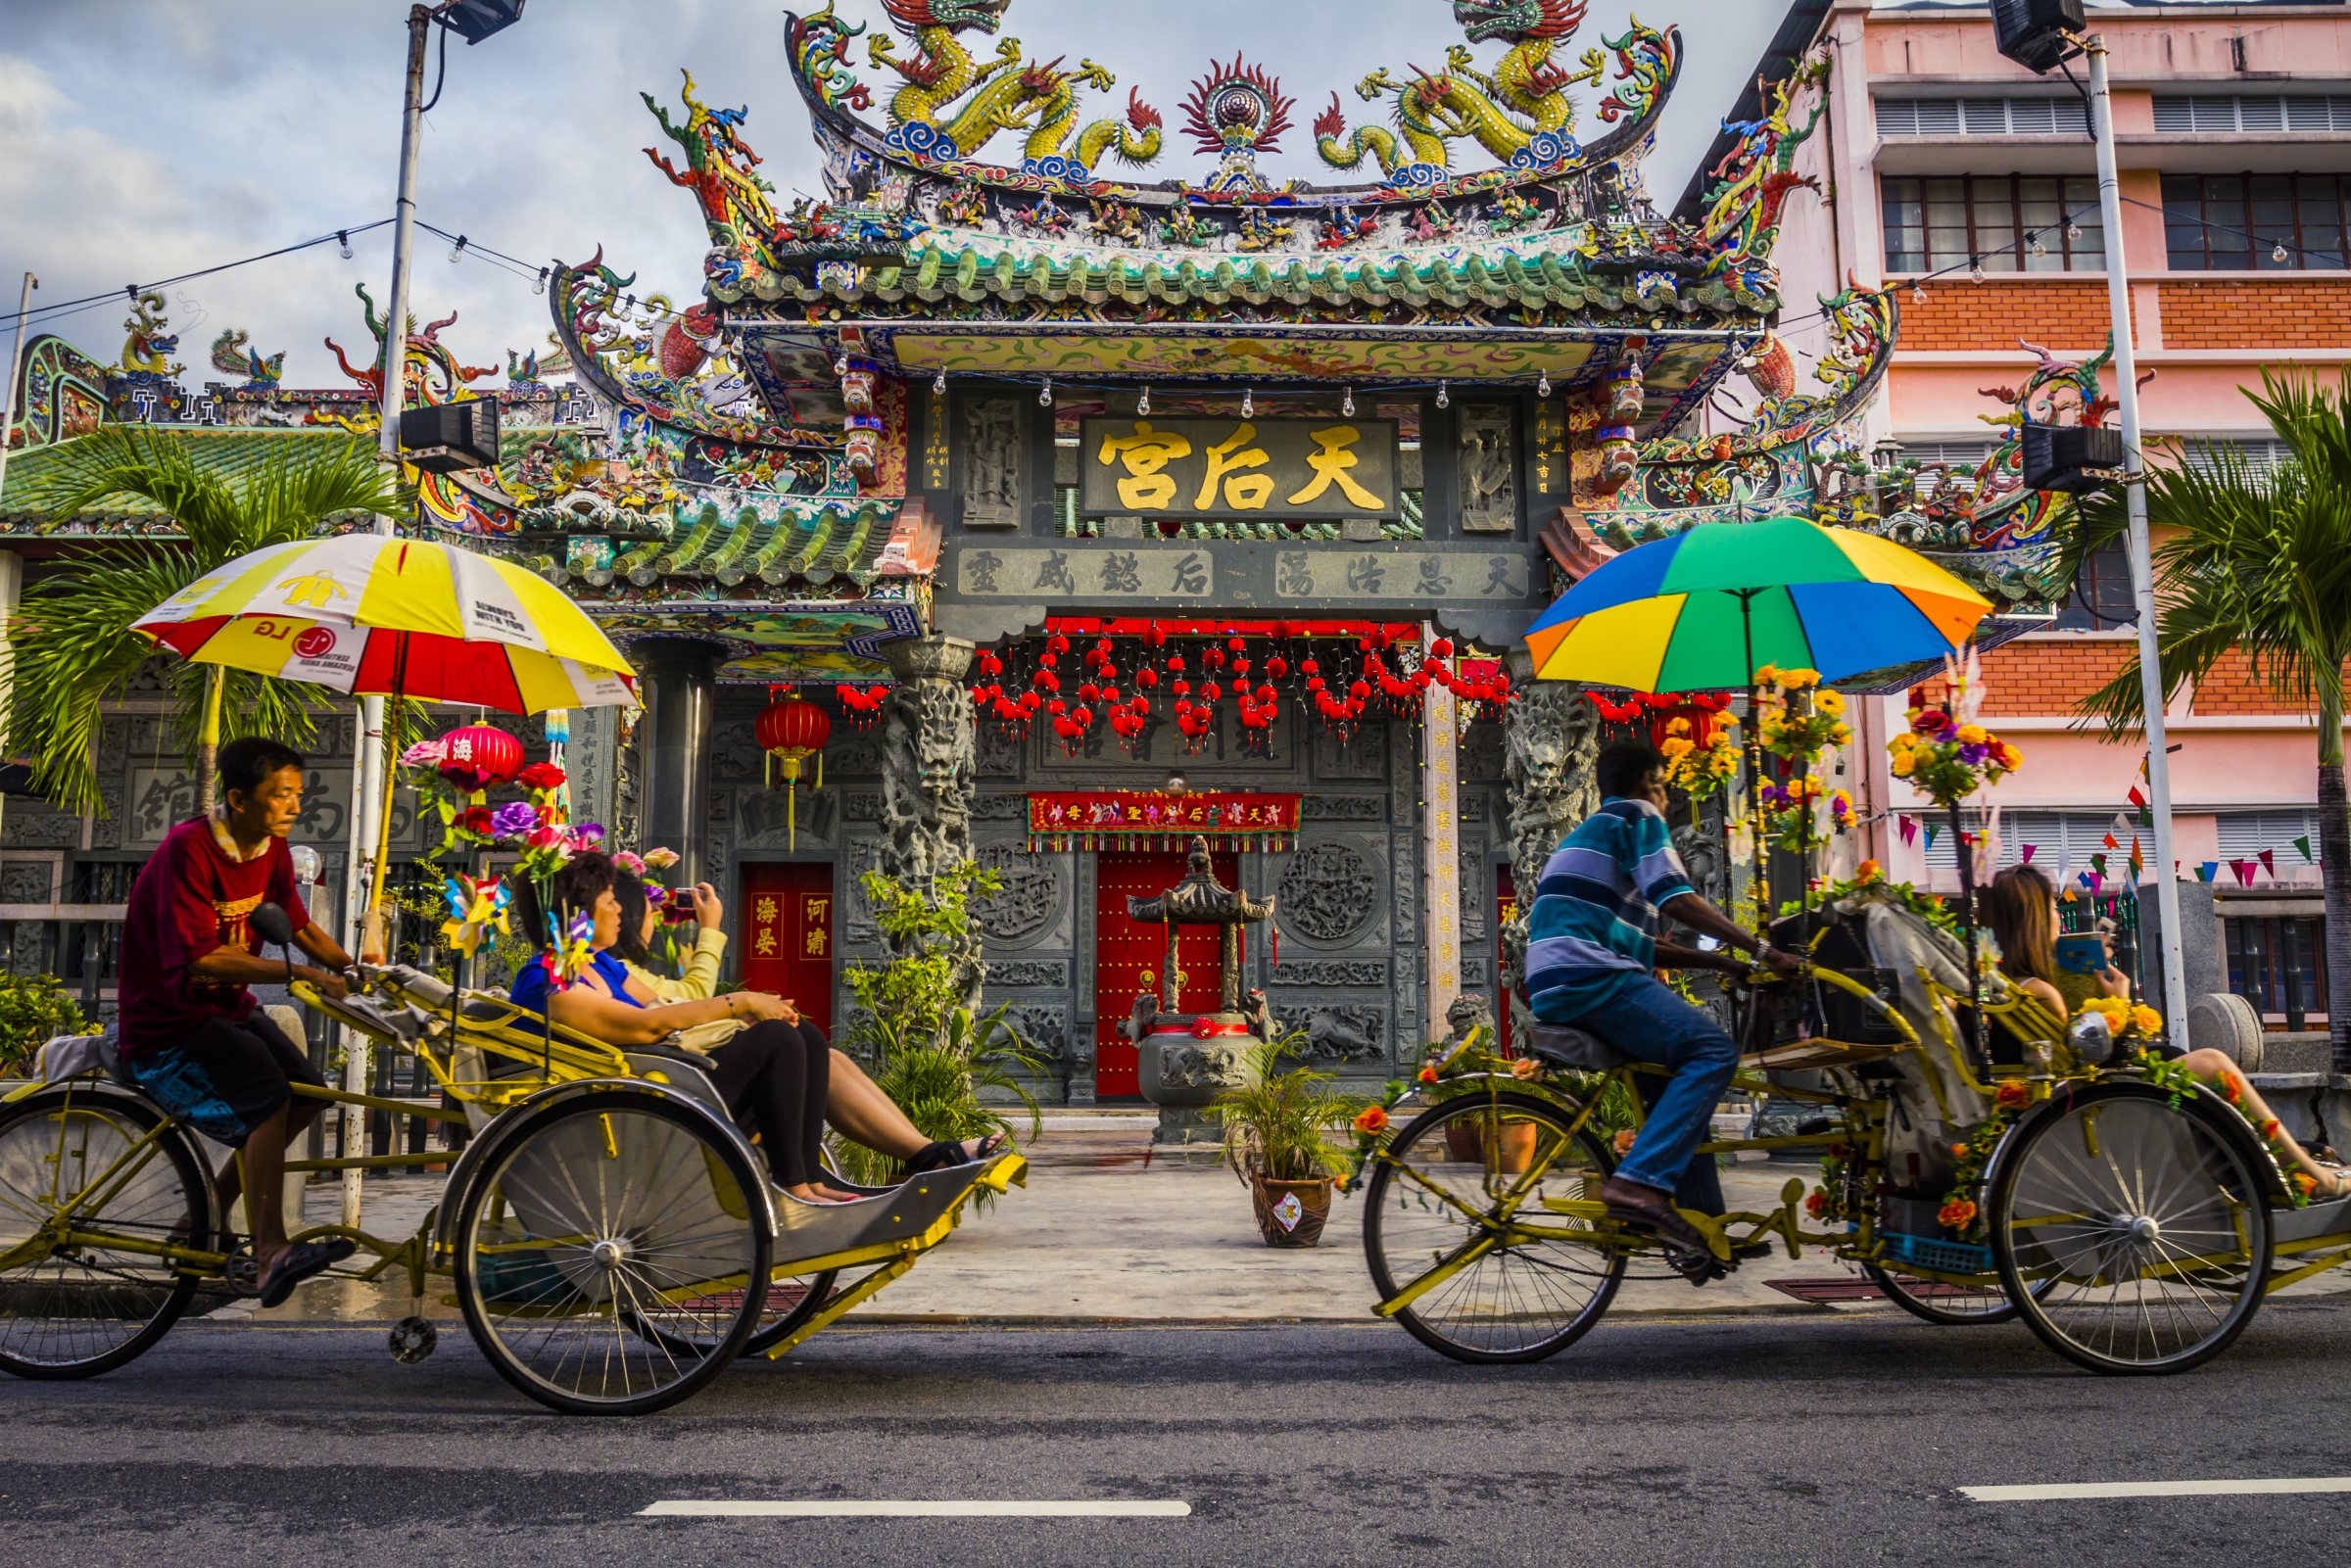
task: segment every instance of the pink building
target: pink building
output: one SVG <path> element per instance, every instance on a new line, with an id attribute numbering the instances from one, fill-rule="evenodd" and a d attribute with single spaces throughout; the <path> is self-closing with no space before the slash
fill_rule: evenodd
<path id="1" fill-rule="evenodd" d="M 2147 434 L 2241 443 L 2258 461 L 2274 455 L 2266 425 L 2241 392 L 2271 366 L 2338 374 L 2351 349 L 2351 11 L 2336 3 L 2091 6 L 2090 26 L 2110 44 L 2125 217 L 2119 237 L 2103 233 L 2083 100 L 2061 73 L 2036 78 L 1997 54 L 1987 5 L 1829 3 L 1799 5 L 1781 45 L 1833 52 L 1827 119 L 1796 165 L 1819 183 L 1820 200 L 1792 202 L 1778 252 L 1791 303 L 1834 292 L 1845 280 L 1904 286 L 1899 345 L 1866 435 L 1915 456 L 1973 465 L 2002 433 L 1983 418 L 2005 410 L 1982 389 L 2015 386 L 2038 361 L 2024 342 L 2075 360 L 2103 349 L 2109 337 L 2105 246 L 2118 242 L 2128 261 Z M 2170 707 L 2181 875 L 2217 861 L 2232 981 L 2279 1024 L 2325 1010 L 2316 973 L 2317 874 L 2293 841 L 2316 837 L 2314 719 L 2264 692 L 2241 666 L 2182 693 Z M 2128 582 L 2119 558 L 2100 564 L 2045 625 L 1985 657 L 1990 722 L 2028 752 L 2027 769 L 1997 789 L 2004 864 L 2033 844 L 2035 862 L 2076 878 L 2099 852 L 2119 879 L 2128 857 L 2103 845 L 2136 777 L 2142 750 L 2073 729 L 2073 704 L 2135 658 Z M 1899 699 L 1873 701 L 1860 765 L 1880 809 L 1915 811 L 1916 797 L 1885 772 L 1883 737 L 1901 723 Z M 1954 875 L 1947 835 L 1931 853 L 1884 822 L 1873 849 L 1895 875 L 1949 885 Z M 2265 849 L 2274 863 L 2243 889 L 2231 862 L 2257 862 Z M 1799 357 L 1818 349 L 1818 322 L 1787 334 Z"/>

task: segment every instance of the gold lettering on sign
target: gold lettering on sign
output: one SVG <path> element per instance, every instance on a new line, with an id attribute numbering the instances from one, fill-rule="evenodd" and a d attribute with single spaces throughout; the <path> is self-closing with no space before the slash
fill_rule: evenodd
<path id="1" fill-rule="evenodd" d="M 1354 426 L 1341 425 L 1312 432 L 1310 438 L 1318 450 L 1306 456 L 1306 462 L 1317 477 L 1305 488 L 1288 498 L 1287 504 L 1295 506 L 1312 504 L 1335 484 L 1350 502 L 1368 511 L 1385 510 L 1386 502 L 1364 488 L 1351 475 L 1362 459 L 1351 450 L 1362 440 L 1362 432 Z"/>
<path id="2" fill-rule="evenodd" d="M 1252 445 L 1258 433 L 1254 424 L 1243 421 L 1226 440 L 1207 450 L 1208 465 L 1206 475 L 1194 502 L 1195 509 L 1206 510 L 1215 507 L 1219 482 L 1223 481 L 1225 504 L 1235 510 L 1264 510 L 1270 502 L 1277 487 L 1270 475 L 1240 474 L 1236 471 L 1266 467 L 1271 458 L 1265 451 Z"/>
<path id="3" fill-rule="evenodd" d="M 1163 471 L 1170 463 L 1190 455 L 1193 449 L 1188 439 L 1175 433 L 1158 431 L 1146 421 L 1136 420 L 1132 436 L 1104 436 L 1096 459 L 1104 466 L 1123 465 L 1128 477 L 1119 480 L 1117 489 L 1123 503 L 1133 511 L 1163 509 L 1174 500 L 1178 487 L 1175 478 Z"/>

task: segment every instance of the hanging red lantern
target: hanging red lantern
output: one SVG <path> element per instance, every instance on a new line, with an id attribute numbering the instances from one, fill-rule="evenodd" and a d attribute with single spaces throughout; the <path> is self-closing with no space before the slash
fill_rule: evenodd
<path id="1" fill-rule="evenodd" d="M 444 737 L 444 754 L 437 771 L 454 786 L 470 795 L 513 782 L 526 764 L 522 741 L 504 731 L 486 726 L 469 726 L 453 732 Z"/>
<path id="2" fill-rule="evenodd" d="M 822 751 L 830 736 L 831 722 L 822 709 L 789 689 L 760 713 L 755 723 L 755 738 L 772 763 L 778 763 L 788 788 L 788 843 L 796 848 L 796 785 L 806 762 L 813 757 L 816 761 L 814 787 L 822 788 Z"/>

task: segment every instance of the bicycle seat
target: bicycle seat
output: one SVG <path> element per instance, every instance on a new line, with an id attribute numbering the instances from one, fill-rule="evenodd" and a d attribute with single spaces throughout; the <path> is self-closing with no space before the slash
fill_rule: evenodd
<path id="1" fill-rule="evenodd" d="M 1550 1066 L 1585 1072 L 1613 1070 L 1629 1064 L 1626 1055 L 1600 1037 L 1579 1027 L 1533 1022 L 1517 1042 L 1525 1054 L 1535 1057 Z"/>

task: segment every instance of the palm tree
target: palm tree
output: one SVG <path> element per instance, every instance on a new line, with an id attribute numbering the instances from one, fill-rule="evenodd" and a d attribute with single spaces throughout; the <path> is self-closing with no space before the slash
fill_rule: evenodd
<path id="1" fill-rule="evenodd" d="M 2318 739 L 2318 799 L 2331 1049 L 2336 1071 L 2351 1070 L 2351 820 L 2346 807 L 2343 671 L 2351 655 L 2351 371 L 2335 386 L 2265 372 L 2262 393 L 2247 392 L 2290 455 L 2265 474 L 2232 446 L 2198 443 L 2197 460 L 2150 470 L 2147 499 L 2158 597 L 2157 636 L 2170 697 L 2239 649 L 2272 692 L 2316 713 Z M 2120 498 L 2104 495 L 2087 505 L 2059 565 L 2070 583 L 2087 554 L 2121 538 L 2128 524 Z M 2144 729 L 2135 661 L 2080 705 L 2086 718 L 2104 722 L 2118 737 Z"/>
<path id="2" fill-rule="evenodd" d="M 105 810 L 93 754 L 106 703 L 120 696 L 154 649 L 131 624 L 198 577 L 252 550 L 312 537 L 342 518 L 401 517 L 411 500 L 363 437 L 263 437 L 287 444 L 287 454 L 227 476 L 202 461 L 195 437 L 129 426 L 110 426 L 59 449 L 56 468 L 27 488 L 26 506 L 59 519 L 129 499 L 168 513 L 180 529 L 182 541 L 82 557 L 75 567 L 28 586 L 9 635 L 16 658 L 10 746 L 32 759 L 34 787 L 66 810 L 94 815 Z M 169 672 L 180 732 L 192 736 L 198 809 L 210 806 L 218 742 L 244 735 L 270 735 L 301 745 L 311 738 L 319 689 L 210 665 L 175 662 Z"/>

